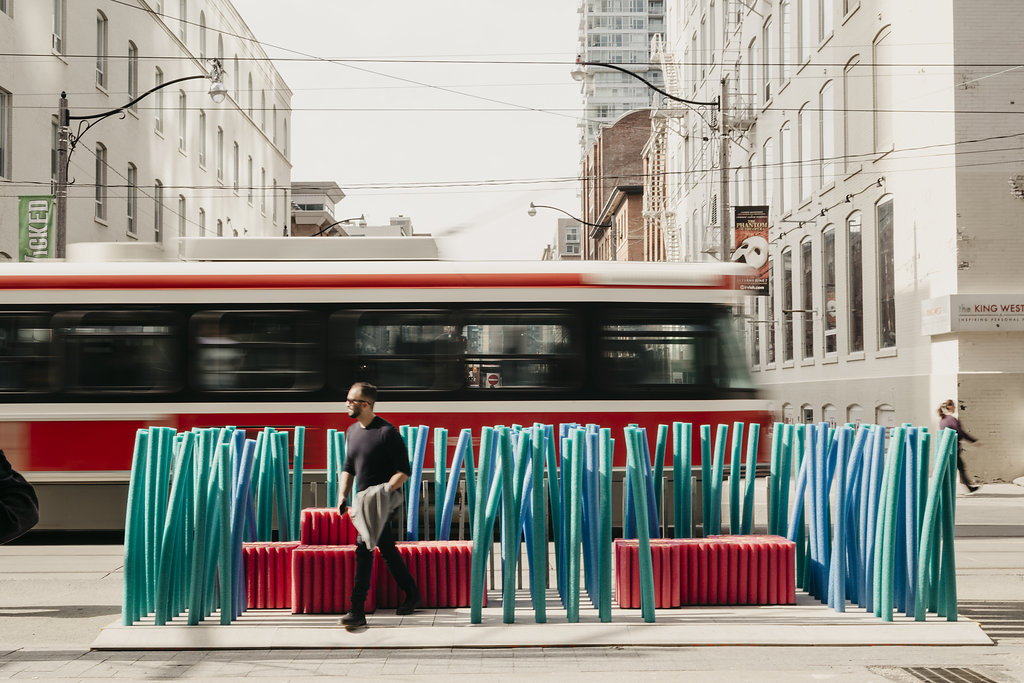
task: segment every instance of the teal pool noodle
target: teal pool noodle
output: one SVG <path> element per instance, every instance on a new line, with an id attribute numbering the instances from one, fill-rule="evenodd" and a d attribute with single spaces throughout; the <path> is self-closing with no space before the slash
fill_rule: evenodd
<path id="1" fill-rule="evenodd" d="M 611 437 L 611 430 L 603 427 L 600 431 L 599 471 L 600 489 L 599 501 L 600 507 L 599 578 L 599 618 L 602 623 L 611 622 L 612 592 L 612 511 L 611 502 L 614 441 Z"/>
<path id="2" fill-rule="evenodd" d="M 302 503 L 304 456 L 304 446 L 305 426 L 294 426 L 295 435 L 291 493 L 291 512 L 290 517 L 291 525 L 291 538 L 296 540 L 300 539 L 300 522 Z"/>
<path id="3" fill-rule="evenodd" d="M 657 431 L 653 478 L 653 485 L 655 497 L 656 520 L 661 520 L 663 515 L 663 493 L 664 465 L 668 436 L 668 425 L 664 424 L 659 424 Z"/>
<path id="4" fill-rule="evenodd" d="M 447 475 L 446 470 L 447 448 L 447 429 L 438 427 L 434 431 L 434 501 L 435 523 L 435 539 L 440 539 L 442 532 L 442 522 L 444 514 L 444 503 L 446 499 Z M 453 475 L 456 485 L 458 472 L 453 470 Z"/>
<path id="5" fill-rule="evenodd" d="M 207 541 L 207 492 L 209 487 L 210 469 L 208 456 L 211 451 L 213 435 L 210 430 L 200 430 L 197 447 L 199 456 L 195 459 L 203 461 L 203 467 L 198 469 L 195 485 L 195 525 L 194 548 L 191 560 L 188 599 L 188 612 L 187 621 L 188 625 L 197 625 L 203 616 L 202 609 L 205 592 L 204 573 L 208 554 Z"/>
<path id="6" fill-rule="evenodd" d="M 186 479 L 185 474 L 186 468 L 192 468 L 193 441 L 194 435 L 190 432 L 184 434 L 175 464 L 170 491 L 168 510 L 162 530 L 161 545 L 161 563 L 158 569 L 155 612 L 154 619 L 156 626 L 164 625 L 173 616 L 172 609 L 173 600 L 172 593 L 175 581 L 174 568 L 175 559 L 179 557 L 178 546 L 183 537 L 180 531 L 183 527 Z"/>
<path id="7" fill-rule="evenodd" d="M 740 483 L 742 456 L 742 442 L 744 427 L 744 422 L 734 422 L 733 427 L 732 442 L 730 461 L 730 520 L 729 533 L 734 535 L 740 533 L 742 512 L 740 498 Z"/>
<path id="8" fill-rule="evenodd" d="M 231 463 L 229 446 L 225 443 L 220 445 L 218 456 L 218 476 L 217 501 L 219 534 L 218 543 L 218 573 L 220 588 L 220 625 L 227 625 L 231 623 L 233 590 L 232 583 L 231 541 L 230 526 L 231 521 L 230 496 Z"/>
<path id="9" fill-rule="evenodd" d="M 470 527 L 472 530 L 477 508 L 477 500 L 476 493 L 477 485 L 473 449 L 471 435 L 471 430 L 464 428 L 460 434 L 461 440 L 461 433 L 466 433 L 470 435 L 464 459 L 464 464 L 466 475 L 466 496 L 468 500 Z"/>
<path id="10" fill-rule="evenodd" d="M 564 541 L 562 517 L 561 511 L 562 507 L 559 471 L 556 457 L 554 425 L 545 425 L 545 453 L 547 468 L 546 466 L 549 495 L 549 505 L 552 521 L 551 525 L 553 537 L 552 539 L 555 553 L 556 586 L 560 596 L 564 600 L 564 564 L 563 553 Z"/>
<path id="11" fill-rule="evenodd" d="M 743 507 L 740 533 L 745 535 L 751 533 L 753 521 L 754 505 L 754 488 L 756 472 L 756 460 L 758 448 L 760 424 L 755 422 L 750 425 L 748 433 L 745 468 Z"/>
<path id="12" fill-rule="evenodd" d="M 767 516 L 768 520 L 768 533 L 773 534 L 779 525 L 776 519 L 778 496 L 778 472 L 782 447 L 784 424 L 776 422 L 773 427 L 768 484 Z"/>
<path id="13" fill-rule="evenodd" d="M 682 424 L 681 448 L 682 460 L 681 467 L 682 475 L 680 484 L 682 492 L 681 501 L 681 513 L 682 535 L 677 530 L 677 537 L 691 537 L 693 532 L 692 505 L 692 424 L 688 422 Z"/>
<path id="14" fill-rule="evenodd" d="M 887 488 L 887 498 L 885 511 L 882 556 L 881 616 L 884 621 L 892 621 L 895 593 L 895 559 L 896 527 L 899 513 L 898 504 L 901 490 L 899 485 L 900 475 L 903 469 L 904 445 L 903 427 L 894 428 L 890 442 L 890 449 L 894 452 L 893 465 L 889 473 L 889 484 Z"/>
<path id="15" fill-rule="evenodd" d="M 641 613 L 646 624 L 655 622 L 653 567 L 648 526 L 648 517 L 643 513 L 646 509 L 646 489 L 642 480 L 642 450 L 636 428 L 626 427 L 627 460 L 634 476 L 631 477 L 636 511 L 638 546 L 639 574 L 641 589 Z"/>
<path id="16" fill-rule="evenodd" d="M 710 531 L 711 515 L 712 481 L 713 477 L 712 464 L 711 429 L 710 425 L 700 425 L 701 458 L 701 479 L 702 501 L 702 536 L 706 538 L 713 533 Z"/>
<path id="17" fill-rule="evenodd" d="M 277 515 L 278 541 L 290 541 L 289 500 L 289 490 L 287 481 L 288 459 L 288 432 L 276 432 L 272 444 L 272 451 L 275 477 L 274 494 L 275 507 Z"/>
<path id="18" fill-rule="evenodd" d="M 576 624 L 579 620 L 582 526 L 582 500 L 581 489 L 584 433 L 582 429 L 573 429 L 570 436 L 571 452 L 571 468 L 569 473 L 568 508 L 569 523 L 568 571 L 567 622 Z"/>
<path id="19" fill-rule="evenodd" d="M 257 541 L 263 542 L 270 541 L 270 521 L 267 513 L 269 505 L 268 487 L 272 485 L 268 476 L 270 469 L 270 431 L 268 427 L 257 434 L 257 459 L 256 466 L 257 475 L 255 493 L 255 500 L 257 535 Z M 220 446 L 219 441 L 215 449 L 214 464 L 219 453 Z"/>
<path id="20" fill-rule="evenodd" d="M 491 549 L 494 526 L 502 490 L 502 468 L 498 467 L 489 491 L 486 491 L 487 477 L 482 477 L 477 492 L 479 496 L 471 559 L 471 576 L 470 597 L 471 623 L 480 624 L 482 617 L 482 607 L 487 557 Z M 483 427 L 481 439 L 481 473 L 488 471 L 491 463 L 493 431 L 492 427 Z M 492 457 L 502 457 L 499 452 Z"/>
<path id="21" fill-rule="evenodd" d="M 336 429 L 328 429 L 327 434 L 326 483 L 326 507 L 338 507 L 339 503 L 338 498 L 338 481 L 337 454 Z"/>
<path id="22" fill-rule="evenodd" d="M 144 571 L 139 552 L 144 536 L 140 537 L 143 528 L 140 522 L 144 517 L 143 500 L 143 490 L 145 483 L 146 454 L 148 445 L 149 433 L 144 429 L 137 429 L 135 438 L 126 509 L 124 552 L 124 577 L 122 591 L 122 625 L 130 626 L 141 617 L 140 602 L 145 590 L 140 578 L 144 579 Z"/>
<path id="23" fill-rule="evenodd" d="M 141 585 L 144 591 L 140 614 L 145 615 L 150 614 L 155 598 L 156 568 L 155 563 L 156 522 L 155 509 L 157 460 L 162 434 L 160 427 L 150 427 L 145 464 L 144 491 L 142 498 L 142 525 L 144 531 L 142 541 L 142 554 L 143 573 Z"/>
<path id="24" fill-rule="evenodd" d="M 672 461 L 673 483 L 673 525 L 675 538 L 684 538 L 682 525 L 683 521 L 682 500 L 683 483 L 682 472 L 682 450 L 681 443 L 683 426 L 681 422 L 673 422 L 672 428 L 673 442 Z"/>
<path id="25" fill-rule="evenodd" d="M 945 470 L 948 462 L 947 451 L 951 445 L 955 448 L 956 438 L 956 431 L 947 428 L 940 431 L 935 461 L 932 465 L 932 472 L 927 491 L 925 508 L 920 538 L 920 548 L 918 557 L 917 576 L 918 589 L 915 596 L 915 620 L 923 622 L 926 618 L 928 598 L 932 582 L 939 574 L 933 564 L 934 560 L 933 548 L 941 541 L 941 523 L 940 514 L 946 479 Z"/>
<path id="26" fill-rule="evenodd" d="M 955 551 L 954 547 L 956 471 L 956 447 L 949 449 L 947 456 L 949 460 L 946 470 L 946 485 L 944 493 L 942 511 L 942 551 L 940 575 L 941 587 L 941 596 L 940 603 L 944 608 L 947 621 L 958 621 L 958 602 L 955 567 Z"/>
<path id="27" fill-rule="evenodd" d="M 531 583 L 536 623 L 546 623 L 546 583 L 548 572 L 548 563 L 547 520 L 544 502 L 544 490 L 543 481 L 545 465 L 545 445 L 546 431 L 540 423 L 533 425 L 531 454 L 532 498 L 532 514 L 533 560 L 534 565 L 531 574 Z"/>
<path id="28" fill-rule="evenodd" d="M 710 510 L 713 522 L 711 533 L 716 534 L 721 534 L 721 522 L 722 490 L 724 470 L 724 458 L 728 434 L 728 426 L 719 424 L 717 430 L 714 456 L 711 506 Z"/>

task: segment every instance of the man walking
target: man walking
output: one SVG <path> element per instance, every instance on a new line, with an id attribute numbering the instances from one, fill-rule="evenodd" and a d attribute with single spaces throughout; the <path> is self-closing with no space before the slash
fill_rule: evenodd
<path id="1" fill-rule="evenodd" d="M 360 534 L 356 546 L 356 570 L 351 597 L 351 611 L 342 618 L 341 623 L 349 628 L 366 625 L 364 606 L 370 583 L 373 561 L 373 548 L 378 546 L 389 571 L 406 597 L 396 610 L 397 615 L 412 614 L 422 603 L 418 587 L 396 547 L 391 522 L 392 514 L 401 507 L 402 497 L 401 488 L 411 474 L 406 448 L 397 428 L 373 412 L 378 390 L 370 383 L 358 382 L 349 389 L 346 403 L 349 417 L 358 420 L 346 432 L 347 455 L 340 480 L 341 512 L 345 514 L 354 476 L 358 478 L 361 489 L 350 513 Z"/>

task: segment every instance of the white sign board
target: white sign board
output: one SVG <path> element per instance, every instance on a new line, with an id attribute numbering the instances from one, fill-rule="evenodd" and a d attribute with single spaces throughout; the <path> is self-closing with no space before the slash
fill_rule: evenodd
<path id="1" fill-rule="evenodd" d="M 933 335 L 955 332 L 999 332 L 1024 331 L 1024 294 L 966 294 L 964 295 L 949 295 L 925 301 L 922 305 L 922 334 Z"/>

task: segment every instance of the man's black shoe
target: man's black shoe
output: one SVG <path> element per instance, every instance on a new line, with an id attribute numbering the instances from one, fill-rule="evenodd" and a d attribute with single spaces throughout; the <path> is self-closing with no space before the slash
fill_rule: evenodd
<path id="1" fill-rule="evenodd" d="M 348 627 L 356 627 L 365 626 L 367 622 L 366 623 L 365 613 L 361 610 L 357 610 L 353 609 L 342 617 L 341 622 L 342 625 Z"/>
<path id="2" fill-rule="evenodd" d="M 406 598 L 396 609 L 396 614 L 401 616 L 404 615 L 408 615 L 413 613 L 422 606 L 422 601 L 421 594 L 418 592 L 408 595 Z"/>

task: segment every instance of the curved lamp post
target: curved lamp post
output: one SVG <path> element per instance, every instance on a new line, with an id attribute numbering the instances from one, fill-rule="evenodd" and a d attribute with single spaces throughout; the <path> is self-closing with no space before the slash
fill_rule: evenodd
<path id="1" fill-rule="evenodd" d="M 69 181 L 67 174 L 70 158 L 77 144 L 85 133 L 101 121 L 118 114 L 123 118 L 126 111 L 143 99 L 157 91 L 182 82 L 200 79 L 209 79 L 211 83 L 208 93 L 213 101 L 218 104 L 224 100 L 228 90 L 223 81 L 225 72 L 219 59 L 211 59 L 210 73 L 177 78 L 152 88 L 120 107 L 101 113 L 89 115 L 70 115 L 66 92 L 61 92 L 58 115 L 58 149 L 57 178 L 55 185 L 54 197 L 56 206 L 56 221 L 55 258 L 64 258 L 66 254 L 67 194 Z M 79 121 L 78 132 L 73 134 L 70 127 L 71 121 Z"/>
<path id="2" fill-rule="evenodd" d="M 728 180 L 729 156 L 728 133 L 725 121 L 725 113 L 727 106 L 727 91 L 725 78 L 721 80 L 721 96 L 712 101 L 698 101 L 677 97 L 660 88 L 638 74 L 620 65 L 610 63 L 586 61 L 577 55 L 576 66 L 571 73 L 573 79 L 580 82 L 584 81 L 588 75 L 586 67 L 591 66 L 607 68 L 624 73 L 643 83 L 649 88 L 670 100 L 697 107 L 702 106 L 711 107 L 718 111 L 721 121 L 719 126 L 720 144 L 720 161 L 721 177 L 719 194 L 721 199 L 720 257 L 723 261 L 728 260 L 730 254 L 727 224 L 729 207 Z"/>
<path id="3" fill-rule="evenodd" d="M 342 223 L 346 223 L 357 220 L 364 221 L 365 219 L 363 213 L 361 215 L 337 221 L 326 226 L 310 236 L 318 236 L 324 233 L 331 228 Z"/>
<path id="4" fill-rule="evenodd" d="M 607 223 L 594 223 L 583 220 L 558 207 L 547 205 L 537 205 L 531 201 L 528 211 L 528 215 L 532 217 L 536 215 L 536 209 L 541 208 L 555 210 L 582 224 L 593 227 L 604 228 L 610 229 L 610 235 L 612 246 L 610 251 L 611 255 L 611 260 L 616 260 L 616 233 L 613 220 Z"/>

